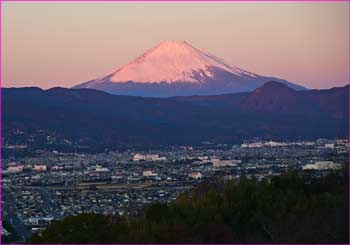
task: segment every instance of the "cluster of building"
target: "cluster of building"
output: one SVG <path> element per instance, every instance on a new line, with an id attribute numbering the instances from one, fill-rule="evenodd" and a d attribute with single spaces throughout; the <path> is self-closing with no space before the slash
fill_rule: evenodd
<path id="1" fill-rule="evenodd" d="M 39 165 L 33 164 L 35 165 L 28 164 L 24 165 L 16 163 L 17 162 L 11 162 L 13 163 L 9 163 L 7 169 L 3 170 L 2 171 L 3 174 L 19 173 L 24 171 L 25 170 L 30 170 L 39 172 L 42 171 L 47 171 L 47 166 L 45 165 Z"/>
<path id="2" fill-rule="evenodd" d="M 165 161 L 167 160 L 166 157 L 160 157 L 159 154 L 140 154 L 138 153 L 134 155 L 133 160 L 134 161 Z"/>
<path id="3" fill-rule="evenodd" d="M 304 170 L 340 170 L 342 167 L 342 165 L 338 163 L 334 163 L 333 161 L 317 161 L 314 163 L 307 164 L 301 168 Z"/>
<path id="4" fill-rule="evenodd" d="M 240 145 L 241 148 L 251 148 L 272 147 L 278 147 L 297 146 L 312 146 L 316 145 L 319 147 L 329 148 L 332 149 L 336 146 L 347 144 L 347 140 L 336 140 L 335 142 L 329 143 L 329 141 L 324 139 L 321 139 L 317 141 L 307 141 L 287 142 L 267 141 L 262 141 L 246 142 Z"/>
<path id="5" fill-rule="evenodd" d="M 11 223 L 15 230 L 22 236 L 35 232 L 39 232 L 55 220 L 59 220 L 69 215 L 77 215 L 83 213 L 96 213 L 117 215 L 136 214 L 147 205 L 157 202 L 173 202 L 179 194 L 202 182 L 218 176 L 232 180 L 238 179 L 243 175 L 261 180 L 284 173 L 290 169 L 296 169 L 302 171 L 312 171 L 319 175 L 340 169 L 348 160 L 349 140 L 319 140 L 312 142 L 253 142 L 240 145 L 226 145 L 198 147 L 176 147 L 155 151 L 135 152 L 131 150 L 120 152 L 114 151 L 95 154 L 67 153 L 41 151 L 35 156 L 4 159 L 2 168 L 3 204 L 3 217 Z"/>

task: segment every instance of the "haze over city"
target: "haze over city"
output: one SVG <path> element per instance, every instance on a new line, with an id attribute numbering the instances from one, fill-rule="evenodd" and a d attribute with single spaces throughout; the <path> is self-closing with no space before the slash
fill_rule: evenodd
<path id="1" fill-rule="evenodd" d="M 261 75 L 279 77 L 309 88 L 327 88 L 347 85 L 349 74 L 349 3 L 329 3 L 200 3 L 83 3 L 23 3 L 5 2 L 3 6 L 2 67 L 2 86 L 7 87 L 35 86 L 46 88 L 59 86 L 70 87 L 109 73 L 132 60 L 161 41 L 168 40 L 184 40 L 223 59 L 228 63 Z"/>

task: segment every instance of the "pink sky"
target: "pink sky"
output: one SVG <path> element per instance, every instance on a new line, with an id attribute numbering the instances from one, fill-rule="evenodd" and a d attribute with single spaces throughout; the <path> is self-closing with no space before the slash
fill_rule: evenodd
<path id="1" fill-rule="evenodd" d="M 127 3 L 115 2 L 93 3 L 64 2 L 48 3 L 3 2 L 2 51 L 2 79 L 4 87 L 37 86 L 44 88 L 59 86 L 69 87 L 107 74 L 136 57 L 163 40 L 184 40 L 225 60 L 227 63 L 261 75 L 275 76 L 312 88 L 327 88 L 335 86 L 342 86 L 349 82 L 349 2 L 286 2 L 282 3 L 270 2 L 258 3 L 254 2 L 188 3 L 175 2 L 169 3 Z"/>

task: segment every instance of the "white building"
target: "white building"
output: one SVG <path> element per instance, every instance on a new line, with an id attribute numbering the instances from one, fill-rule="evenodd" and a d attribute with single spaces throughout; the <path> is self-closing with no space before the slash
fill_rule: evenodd
<path id="1" fill-rule="evenodd" d="M 325 148 L 334 149 L 334 147 L 335 145 L 330 143 L 329 144 L 325 144 L 324 146 Z"/>
<path id="2" fill-rule="evenodd" d="M 235 166 L 239 163 L 241 163 L 241 160 L 222 160 L 218 159 L 214 158 L 216 159 L 211 159 L 211 161 L 213 165 L 213 167 L 231 167 Z"/>
<path id="3" fill-rule="evenodd" d="M 63 169 L 63 167 L 55 165 L 56 166 L 52 166 L 51 169 L 53 171 L 58 171 Z"/>
<path id="4" fill-rule="evenodd" d="M 47 170 L 47 166 L 45 165 L 34 165 L 33 168 L 34 171 L 46 171 Z"/>
<path id="5" fill-rule="evenodd" d="M 95 167 L 95 171 L 98 172 L 107 172 L 110 170 L 99 165 L 96 165 Z"/>
<path id="6" fill-rule="evenodd" d="M 251 143 L 245 143 L 240 146 L 243 148 L 260 148 L 264 146 L 265 145 L 261 142 L 255 142 Z"/>
<path id="7" fill-rule="evenodd" d="M 202 161 L 204 160 L 208 160 L 210 158 L 207 156 L 198 156 L 197 158 Z"/>
<path id="8" fill-rule="evenodd" d="M 319 161 L 312 164 L 307 164 L 301 168 L 304 170 L 338 170 L 342 168 L 342 165 L 337 163 L 333 163 L 333 161 Z"/>
<path id="9" fill-rule="evenodd" d="M 158 175 L 158 174 L 150 170 L 146 170 L 148 171 L 144 171 L 143 174 L 144 177 L 154 177 Z"/>
<path id="10" fill-rule="evenodd" d="M 7 173 L 18 173 L 23 171 L 23 165 L 18 165 L 16 166 L 9 166 L 7 169 Z"/>
<path id="11" fill-rule="evenodd" d="M 197 179 L 195 180 L 200 179 L 204 176 L 199 172 L 193 172 L 195 173 L 191 173 L 187 176 L 193 179 Z"/>
<path id="12" fill-rule="evenodd" d="M 166 157 L 160 157 L 159 154 L 138 154 L 138 153 L 134 155 L 133 160 L 134 161 L 162 161 L 166 160 Z"/>
<path id="13" fill-rule="evenodd" d="M 24 223 L 28 225 L 46 225 L 52 223 L 53 219 L 54 221 L 53 217 L 49 216 L 45 217 L 29 217 L 28 219 L 24 220 Z"/>
<path id="14" fill-rule="evenodd" d="M 276 147 L 284 146 L 288 145 L 286 143 L 271 141 L 267 141 L 269 142 L 264 143 L 264 146 L 271 147 Z"/>

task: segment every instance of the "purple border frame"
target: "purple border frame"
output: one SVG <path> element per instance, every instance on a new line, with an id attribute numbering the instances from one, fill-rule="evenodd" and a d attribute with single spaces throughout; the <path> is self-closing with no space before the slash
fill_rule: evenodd
<path id="1" fill-rule="evenodd" d="M 0 0 L 0 54 L 2 54 L 2 27 L 3 17 L 2 2 L 38 2 L 36 3 L 45 2 L 125 2 L 175 2 L 195 2 L 199 4 L 202 2 L 211 2 L 215 3 L 226 2 L 249 2 L 253 3 L 274 2 L 330 2 L 349 2 L 348 10 L 350 14 L 350 0 L 287 0 L 216 0 L 218 1 L 212 0 L 123 0 L 85 0 Z M 0 58 L 0 141 L 0 201 L 0 210 L 2 210 L 2 142 L 2 126 L 1 128 L 2 120 L 2 108 L 1 104 L 2 100 L 2 55 Z M 0 245 L 3 244 L 2 241 L 2 213 L 0 216 Z M 349 50 L 348 55 L 348 61 L 350 64 L 350 43 L 348 43 Z M 348 127 L 349 132 L 348 139 L 350 139 L 350 124 Z M 349 75 L 347 84 L 350 84 L 350 73 Z M 349 155 L 348 162 L 350 166 L 350 150 Z M 348 179 L 348 185 L 350 188 L 350 177 Z M 349 222 L 350 220 L 350 208 L 349 210 Z M 99 244 L 102 245 L 111 245 L 109 244 Z M 258 245 L 267 245 L 265 244 L 255 244 Z M 350 105 L 350 97 L 348 103 Z M 349 196 L 349 204 L 350 202 L 350 194 Z M 350 241 L 350 233 L 349 235 L 349 243 Z M 287 244 L 290 245 L 297 245 L 295 244 Z M 349 41 L 350 39 L 350 32 L 349 34 Z M 350 107 L 349 109 L 349 116 L 350 114 Z M 350 168 L 348 174 L 350 175 Z M 73 245 L 79 245 L 77 244 L 70 244 Z M 137 245 L 135 244 L 128 244 L 131 245 Z M 178 244 L 171 244 L 174 245 L 180 245 Z M 227 245 L 226 243 L 221 245 Z M 350 94 L 350 87 L 349 92 Z M 350 19 L 347 20 L 350 21 Z"/>
<path id="2" fill-rule="evenodd" d="M 214 2 L 212 3 L 217 2 L 217 3 L 224 2 L 350 2 L 350 0 L 0 0 L 0 2 L 125 2 L 123 3 L 130 2 Z"/>

